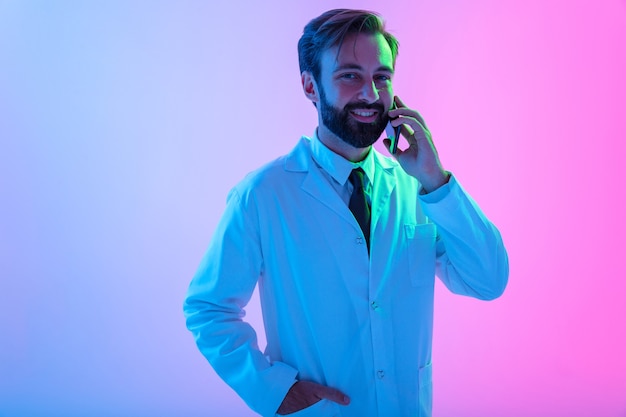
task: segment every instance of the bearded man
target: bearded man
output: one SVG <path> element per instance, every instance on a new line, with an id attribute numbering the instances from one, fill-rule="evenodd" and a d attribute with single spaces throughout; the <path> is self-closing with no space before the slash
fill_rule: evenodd
<path id="1" fill-rule="evenodd" d="M 431 416 L 432 400 L 432 336 L 435 275 L 452 292 L 490 301 L 503 293 L 508 277 L 508 258 L 499 233 L 451 173 L 443 168 L 431 136 L 420 114 L 393 93 L 393 81 L 398 44 L 378 15 L 367 11 L 340 9 L 324 13 L 306 25 L 298 47 L 303 92 L 318 111 L 318 126 L 312 137 L 302 137 L 292 152 L 251 173 L 229 193 L 226 209 L 191 285 L 184 306 L 188 328 L 193 332 L 198 346 L 220 377 L 256 412 L 265 415 L 365 417 Z M 267 343 L 264 353 L 259 350 L 254 329 L 243 320 L 243 311 L 258 283 Z M 408 145 L 386 157 L 372 147 L 389 124 L 399 128 Z M 383 143 L 393 151 L 388 137 Z"/>

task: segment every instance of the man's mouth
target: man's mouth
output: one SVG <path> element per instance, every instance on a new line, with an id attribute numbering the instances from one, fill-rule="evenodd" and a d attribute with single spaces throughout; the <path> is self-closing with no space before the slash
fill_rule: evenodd
<path id="1" fill-rule="evenodd" d="M 364 123 L 371 123 L 376 121 L 378 115 L 378 111 L 374 110 L 354 109 L 356 110 L 350 110 L 350 114 L 358 121 Z"/>

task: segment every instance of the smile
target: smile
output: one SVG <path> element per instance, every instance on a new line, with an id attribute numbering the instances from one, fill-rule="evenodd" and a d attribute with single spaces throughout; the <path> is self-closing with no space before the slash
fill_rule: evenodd
<path id="1" fill-rule="evenodd" d="M 372 123 L 376 121 L 378 115 L 378 111 L 374 110 L 366 110 L 362 109 L 360 110 L 351 110 L 350 113 L 355 120 L 362 123 Z"/>
<path id="2" fill-rule="evenodd" d="M 376 114 L 378 112 L 374 111 L 361 111 L 355 110 L 351 112 L 354 114 L 363 117 L 370 117 Z"/>

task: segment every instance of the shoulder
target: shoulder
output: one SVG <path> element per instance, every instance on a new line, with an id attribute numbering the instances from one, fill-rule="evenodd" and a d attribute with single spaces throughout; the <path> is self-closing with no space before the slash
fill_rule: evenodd
<path id="1" fill-rule="evenodd" d="M 275 159 L 250 172 L 231 190 L 231 194 L 236 193 L 240 198 L 274 193 L 286 187 L 290 187 L 302 180 L 302 174 L 308 172 L 310 163 L 312 162 L 310 150 L 310 140 L 306 137 L 302 137 L 291 152 Z"/>
<path id="2" fill-rule="evenodd" d="M 278 182 L 286 176 L 285 163 L 288 155 L 283 155 L 248 173 L 234 188 L 238 192 L 244 194 L 258 189 L 261 187 L 267 187 Z"/>

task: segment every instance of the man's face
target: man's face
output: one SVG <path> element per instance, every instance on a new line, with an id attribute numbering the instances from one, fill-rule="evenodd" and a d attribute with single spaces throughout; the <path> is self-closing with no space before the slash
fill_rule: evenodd
<path id="1" fill-rule="evenodd" d="M 325 127 L 346 143 L 357 148 L 365 148 L 374 143 L 381 135 L 388 121 L 388 111 L 393 99 L 392 77 L 393 73 L 393 60 L 389 45 L 381 34 L 354 34 L 346 37 L 338 54 L 337 47 L 331 48 L 322 54 L 320 80 L 318 84 L 319 94 L 318 110 Z"/>

